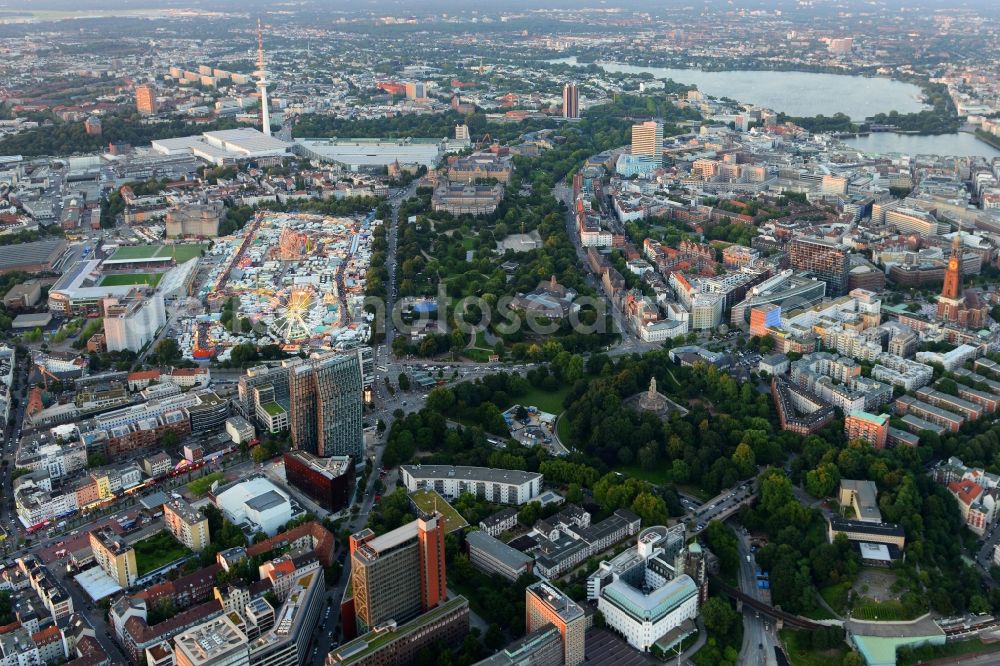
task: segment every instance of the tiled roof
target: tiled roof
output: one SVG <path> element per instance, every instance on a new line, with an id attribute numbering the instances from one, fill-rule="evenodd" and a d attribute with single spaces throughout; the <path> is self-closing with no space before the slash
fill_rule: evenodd
<path id="1" fill-rule="evenodd" d="M 982 493 L 982 488 L 970 480 L 965 479 L 960 481 L 956 481 L 948 484 L 948 488 L 957 498 L 960 502 L 967 506 L 971 506 Z"/>

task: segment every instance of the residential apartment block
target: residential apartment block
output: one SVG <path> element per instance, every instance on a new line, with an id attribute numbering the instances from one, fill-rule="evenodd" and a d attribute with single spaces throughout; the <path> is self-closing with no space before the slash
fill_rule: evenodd
<path id="1" fill-rule="evenodd" d="M 135 552 L 131 545 L 124 539 L 116 534 L 110 528 L 106 527 L 89 533 L 89 540 L 95 561 L 107 575 L 111 577 L 118 585 L 124 588 L 132 587 L 138 576 Z"/>
<path id="2" fill-rule="evenodd" d="M 848 440 L 860 439 L 870 443 L 879 449 L 885 448 L 888 439 L 889 429 L 889 416 L 885 414 L 873 414 L 863 411 L 852 411 L 845 418 L 845 433 Z"/>
<path id="3" fill-rule="evenodd" d="M 543 475 L 539 473 L 490 468 L 441 465 L 401 465 L 400 470 L 401 480 L 409 491 L 432 489 L 447 497 L 455 498 L 464 493 L 469 493 L 493 503 L 521 505 L 533 500 L 541 493 Z"/>
<path id="4" fill-rule="evenodd" d="M 168 529 L 181 544 L 198 553 L 210 544 L 210 537 L 207 517 L 182 499 L 173 499 L 163 505 L 164 521 Z"/>

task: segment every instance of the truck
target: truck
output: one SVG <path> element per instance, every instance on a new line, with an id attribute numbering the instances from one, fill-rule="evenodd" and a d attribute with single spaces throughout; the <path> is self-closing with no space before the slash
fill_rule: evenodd
<path id="1" fill-rule="evenodd" d="M 751 557 L 748 553 L 746 556 L 746 560 L 748 564 L 749 563 L 751 562 Z"/>

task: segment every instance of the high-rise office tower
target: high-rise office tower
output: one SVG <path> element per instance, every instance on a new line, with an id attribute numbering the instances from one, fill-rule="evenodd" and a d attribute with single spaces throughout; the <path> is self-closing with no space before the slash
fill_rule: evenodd
<path id="1" fill-rule="evenodd" d="M 853 37 L 847 37 L 845 38 L 834 38 L 829 40 L 828 46 L 828 50 L 835 55 L 846 55 L 851 53 L 853 49 Z"/>
<path id="2" fill-rule="evenodd" d="M 273 434 L 291 426 L 292 399 L 291 395 L 292 369 L 301 366 L 312 366 L 320 360 L 293 358 L 283 361 L 280 367 L 261 366 L 247 369 L 247 374 L 240 378 L 239 389 L 238 411 L 249 420 L 253 420 Z M 374 360 L 371 347 L 363 346 L 342 354 L 357 361 L 360 371 L 363 388 L 362 396 L 367 401 L 371 401 L 371 392 L 374 379 Z M 298 448 L 316 453 L 316 438 L 303 419 L 315 417 L 315 413 L 307 410 L 314 402 L 300 400 L 299 421 L 297 427 L 303 442 Z M 309 372 L 303 370 L 298 383 L 300 394 L 307 398 L 314 395 L 308 384 Z M 332 452 L 323 455 L 337 455 Z"/>
<path id="3" fill-rule="evenodd" d="M 550 583 L 546 581 L 540 581 L 529 586 L 525 591 L 526 611 L 526 633 L 530 634 L 548 624 L 554 625 L 561 633 L 563 645 L 563 665 L 568 666 L 575 666 L 584 662 L 586 621 L 584 612 L 579 605 Z"/>
<path id="4" fill-rule="evenodd" d="M 340 354 L 334 353 L 291 367 L 289 371 L 290 425 L 293 444 L 297 448 L 322 457 L 350 455 L 357 463 L 362 460 L 364 451 L 362 415 L 363 383 L 362 354 L 357 353 Z"/>
<path id="5" fill-rule="evenodd" d="M 564 118 L 579 118 L 579 91 L 576 82 L 568 82 L 564 84 L 563 93 L 563 99 L 562 114 Z"/>
<path id="6" fill-rule="evenodd" d="M 136 107 L 138 112 L 143 115 L 151 115 L 157 113 L 156 90 L 152 84 L 143 84 L 136 87 Z"/>
<path id="7" fill-rule="evenodd" d="M 427 95 L 427 90 L 425 82 L 408 82 L 404 85 L 406 97 L 409 99 L 424 99 Z"/>
<path id="8" fill-rule="evenodd" d="M 840 245 L 822 238 L 801 236 L 793 239 L 789 245 L 790 266 L 795 270 L 812 272 L 817 278 L 827 284 L 827 294 L 833 298 L 846 294 L 849 275 L 849 259 L 846 249 Z"/>
<path id="9" fill-rule="evenodd" d="M 351 574 L 355 614 L 358 633 L 364 633 L 389 620 L 395 620 L 399 625 L 435 607 L 446 598 L 446 578 L 443 516 L 436 512 L 377 537 L 369 528 L 350 536 Z"/>
<path id="10" fill-rule="evenodd" d="M 632 155 L 636 156 L 640 155 L 662 160 L 663 152 L 663 125 L 655 121 L 648 121 L 632 126 Z"/>

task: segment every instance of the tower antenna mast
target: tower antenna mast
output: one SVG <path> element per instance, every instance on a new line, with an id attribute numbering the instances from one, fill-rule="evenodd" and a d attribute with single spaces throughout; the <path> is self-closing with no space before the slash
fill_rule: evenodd
<path id="1" fill-rule="evenodd" d="M 262 131 L 267 137 L 271 135 L 269 108 L 267 93 L 267 85 L 265 67 L 264 52 L 262 34 L 262 25 L 259 17 L 257 23 L 258 57 L 258 90 L 260 98 L 261 108 L 261 117 Z"/>

